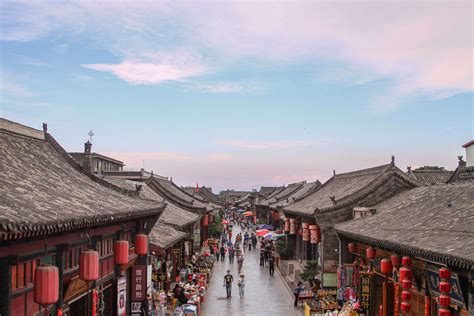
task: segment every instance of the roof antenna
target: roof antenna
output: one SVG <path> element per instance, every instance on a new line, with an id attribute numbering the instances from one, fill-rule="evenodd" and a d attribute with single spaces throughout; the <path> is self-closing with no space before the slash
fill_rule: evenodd
<path id="1" fill-rule="evenodd" d="M 89 142 L 92 143 L 92 139 L 94 135 L 94 133 L 92 129 L 88 132 L 89 138 Z"/>

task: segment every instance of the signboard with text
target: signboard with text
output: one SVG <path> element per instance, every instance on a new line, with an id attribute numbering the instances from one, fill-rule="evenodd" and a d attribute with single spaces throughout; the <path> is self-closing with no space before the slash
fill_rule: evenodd
<path id="1" fill-rule="evenodd" d="M 455 273 L 453 271 L 449 282 L 451 285 L 451 291 L 450 293 L 452 304 L 458 306 L 462 308 L 466 308 L 461 290 L 458 275 Z M 439 285 L 441 279 L 438 272 L 434 270 L 426 269 L 426 273 L 427 281 L 429 289 L 431 296 L 438 297 L 440 296 Z"/>
<path id="2" fill-rule="evenodd" d="M 117 315 L 120 316 L 126 316 L 127 292 L 126 294 L 127 288 L 127 280 L 125 276 L 124 276 L 117 278 Z"/>
<path id="3" fill-rule="evenodd" d="M 372 316 L 373 315 L 372 310 L 372 300 L 371 300 L 373 292 L 374 284 L 373 277 L 373 273 L 367 273 L 361 272 L 360 275 L 360 304 L 362 308 L 366 311 L 366 315 L 368 316 Z"/>
<path id="4" fill-rule="evenodd" d="M 140 302 L 146 297 L 147 289 L 147 265 L 136 265 L 132 267 L 131 286 L 131 301 L 136 302 Z"/>

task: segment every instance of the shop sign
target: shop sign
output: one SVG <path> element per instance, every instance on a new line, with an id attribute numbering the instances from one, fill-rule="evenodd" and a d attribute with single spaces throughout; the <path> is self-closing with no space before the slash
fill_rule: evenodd
<path id="1" fill-rule="evenodd" d="M 372 298 L 374 284 L 373 283 L 373 273 L 365 273 L 361 272 L 360 275 L 360 304 L 362 308 L 366 311 L 366 316 L 372 316 L 371 296 Z"/>
<path id="2" fill-rule="evenodd" d="M 451 291 L 450 293 L 452 304 L 458 306 L 462 308 L 466 308 L 465 305 L 464 300 L 459 281 L 458 275 L 452 272 L 451 277 L 449 281 L 451 285 Z M 439 285 L 441 279 L 439 275 L 437 270 L 426 269 L 426 275 L 428 283 L 431 296 L 438 297 L 440 296 Z"/>
<path id="3" fill-rule="evenodd" d="M 151 296 L 152 294 L 152 265 L 148 265 L 147 268 L 147 278 L 146 282 L 147 288 L 147 294 Z"/>
<path id="4" fill-rule="evenodd" d="M 117 315 L 120 316 L 126 316 L 127 295 L 127 281 L 126 276 L 122 276 L 117 279 Z"/>
<path id="5" fill-rule="evenodd" d="M 145 298 L 147 290 L 147 266 L 143 265 L 136 265 L 132 267 L 131 290 L 131 301 L 137 302 L 141 302 Z"/>

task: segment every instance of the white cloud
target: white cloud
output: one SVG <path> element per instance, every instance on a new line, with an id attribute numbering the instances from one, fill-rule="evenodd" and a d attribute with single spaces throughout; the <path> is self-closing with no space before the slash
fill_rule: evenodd
<path id="1" fill-rule="evenodd" d="M 232 155 L 228 154 L 210 153 L 212 154 L 208 154 L 207 159 L 210 161 L 215 162 L 219 162 L 228 161 L 232 159 L 233 158 Z"/>
<path id="2" fill-rule="evenodd" d="M 142 166 L 143 161 L 184 161 L 191 160 L 191 156 L 184 154 L 172 152 L 105 152 L 104 154 L 108 156 L 113 157 L 122 161 L 123 161 L 128 165 Z"/>
<path id="3" fill-rule="evenodd" d="M 88 1 L 65 3 L 32 1 L 14 2 L 1 2 L 2 39 L 23 41 L 36 39 L 60 30 L 60 36 L 83 34 L 96 45 L 111 51 L 123 60 L 120 64 L 90 64 L 88 68 L 110 72 L 131 83 L 151 84 L 200 76 L 208 72 L 199 67 L 204 66 L 214 72 L 249 58 L 256 63 L 273 62 L 280 64 L 292 64 L 311 60 L 337 62 L 357 71 L 341 77 L 362 84 L 377 78 L 390 79 L 394 88 L 392 105 L 382 107 L 396 107 L 401 98 L 419 94 L 429 97 L 438 98 L 473 90 L 473 62 L 472 1 L 442 2 L 420 1 L 386 2 L 260 2 L 204 3 L 146 2 L 96 2 Z M 153 53 L 172 50 L 189 50 L 190 46 L 207 57 L 193 66 L 166 62 L 151 62 L 143 60 L 144 51 Z M 201 85 L 202 91 L 225 92 L 241 91 L 239 84 L 225 83 Z"/>
<path id="4" fill-rule="evenodd" d="M 25 86 L 15 81 L 11 76 L 7 76 L 7 74 L 3 73 L 0 77 L 0 96 L 4 97 L 6 96 L 25 97 L 29 97 L 33 95 L 33 93 Z"/>

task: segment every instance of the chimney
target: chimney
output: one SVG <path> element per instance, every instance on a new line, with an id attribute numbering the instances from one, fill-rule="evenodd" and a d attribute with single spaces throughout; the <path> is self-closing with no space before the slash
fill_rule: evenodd
<path id="1" fill-rule="evenodd" d="M 92 144 L 88 140 L 84 145 L 84 153 L 83 158 L 82 169 L 85 174 L 90 174 L 91 172 L 91 150 Z"/>
<path id="2" fill-rule="evenodd" d="M 465 148 L 466 154 L 466 167 L 473 167 L 474 165 L 474 140 L 472 140 L 462 146 Z"/>

